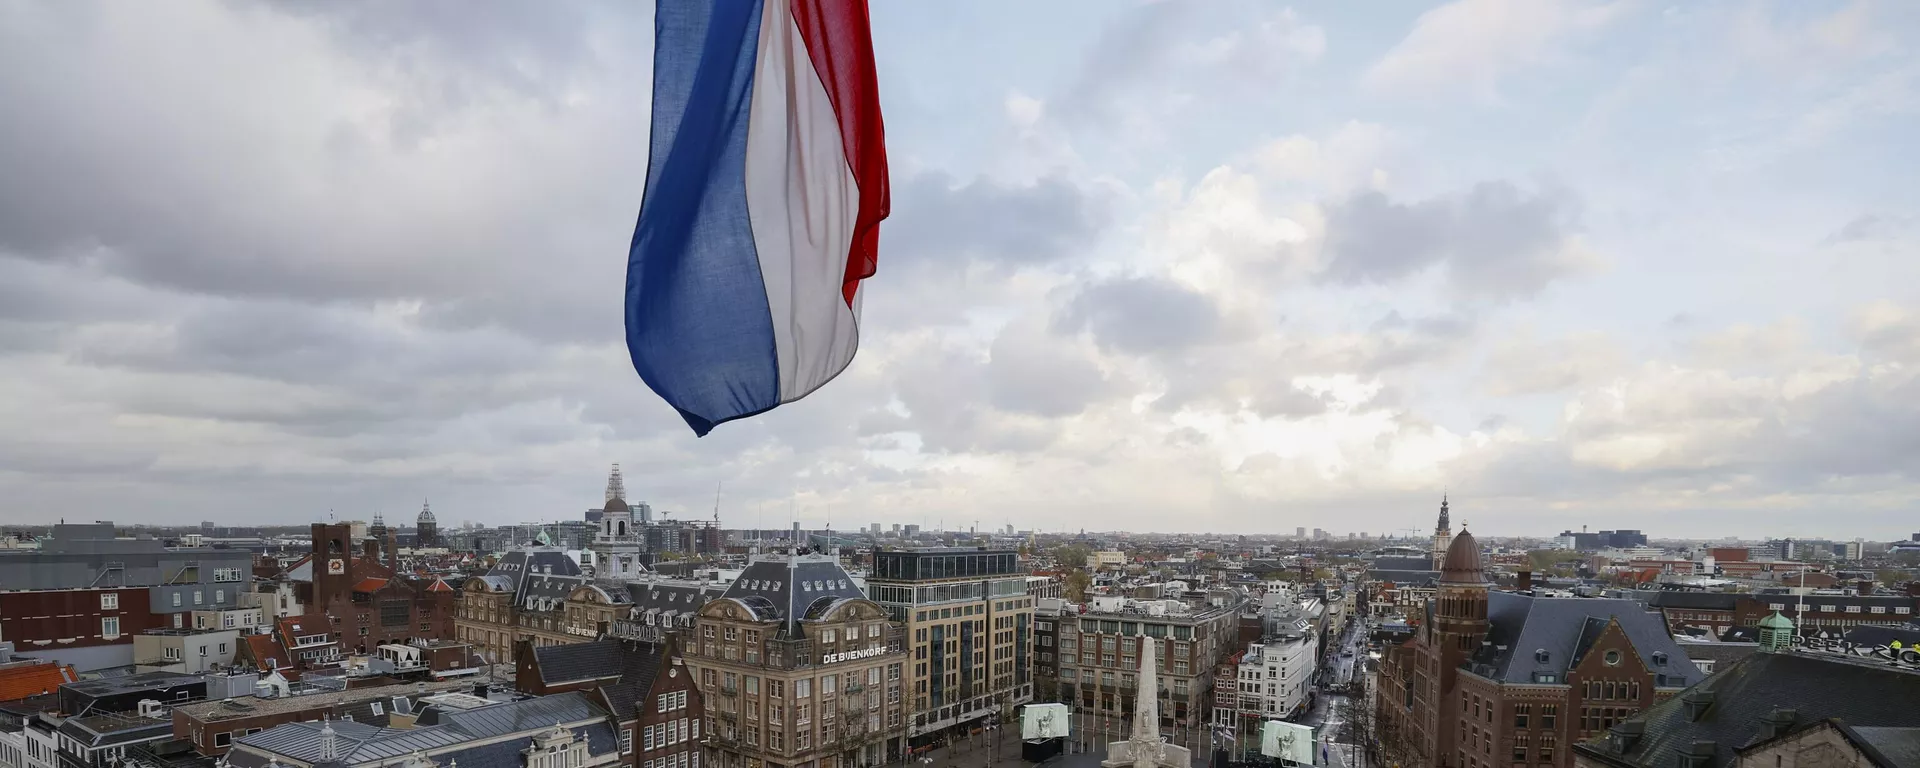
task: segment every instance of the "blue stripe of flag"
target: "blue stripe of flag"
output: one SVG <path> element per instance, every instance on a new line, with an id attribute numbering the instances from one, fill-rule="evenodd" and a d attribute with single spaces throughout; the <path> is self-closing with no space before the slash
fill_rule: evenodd
<path id="1" fill-rule="evenodd" d="M 778 405 L 780 388 L 774 332 L 747 209 L 744 170 L 749 111 L 761 17 L 761 0 L 658 0 L 650 153 L 645 193 L 630 248 L 626 290 L 626 333 L 632 364 L 644 381 L 679 412 L 698 435 L 705 435 L 718 423 L 759 413 Z"/>

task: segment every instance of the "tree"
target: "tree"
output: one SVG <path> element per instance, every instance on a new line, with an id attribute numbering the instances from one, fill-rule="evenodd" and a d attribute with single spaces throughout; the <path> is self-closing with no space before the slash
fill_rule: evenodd
<path id="1" fill-rule="evenodd" d="M 1087 589 L 1091 586 L 1091 576 L 1083 569 L 1076 569 L 1068 574 L 1065 579 L 1064 588 L 1065 597 L 1068 601 L 1078 603 L 1085 602 Z"/>
<path id="2" fill-rule="evenodd" d="M 1077 544 L 1066 544 L 1055 548 L 1052 553 L 1052 557 L 1061 568 L 1085 568 L 1092 551 L 1088 546 Z"/>
<path id="3" fill-rule="evenodd" d="M 1582 559 L 1582 555 L 1576 551 L 1568 550 L 1533 550 L 1528 553 L 1531 564 L 1535 572 L 1546 573 L 1561 571 L 1571 572 L 1573 564 Z"/>

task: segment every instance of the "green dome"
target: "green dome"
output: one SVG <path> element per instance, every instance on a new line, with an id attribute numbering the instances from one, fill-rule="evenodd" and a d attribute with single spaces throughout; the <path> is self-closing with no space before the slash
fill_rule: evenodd
<path id="1" fill-rule="evenodd" d="M 1791 620 L 1776 611 L 1769 616 L 1759 621 L 1758 627 L 1762 629 L 1769 629 L 1792 630 L 1795 626 L 1792 620 Z"/>

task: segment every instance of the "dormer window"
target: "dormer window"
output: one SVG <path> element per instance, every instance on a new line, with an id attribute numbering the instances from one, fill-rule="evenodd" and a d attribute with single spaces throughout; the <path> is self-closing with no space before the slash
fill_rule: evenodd
<path id="1" fill-rule="evenodd" d="M 1544 649 L 1537 649 L 1534 653 L 1534 657 L 1537 663 L 1542 664 L 1546 664 L 1550 662 L 1550 653 Z"/>
<path id="2" fill-rule="evenodd" d="M 1652 654 L 1653 663 L 1657 666 L 1665 666 L 1668 661 L 1668 655 L 1664 652 L 1657 651 Z"/>

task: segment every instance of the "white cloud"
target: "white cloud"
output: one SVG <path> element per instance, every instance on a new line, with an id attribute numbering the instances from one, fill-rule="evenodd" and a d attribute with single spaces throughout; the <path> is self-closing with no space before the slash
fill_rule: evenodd
<path id="1" fill-rule="evenodd" d="M 1552 60 L 1581 35 L 1603 28 L 1625 12 L 1624 2 L 1597 3 L 1580 0 L 1458 0 L 1420 15 L 1411 32 L 1367 71 L 1362 82 L 1371 89 L 1402 95 L 1463 90 L 1483 98 L 1494 98 L 1500 81 L 1513 71 Z"/>

